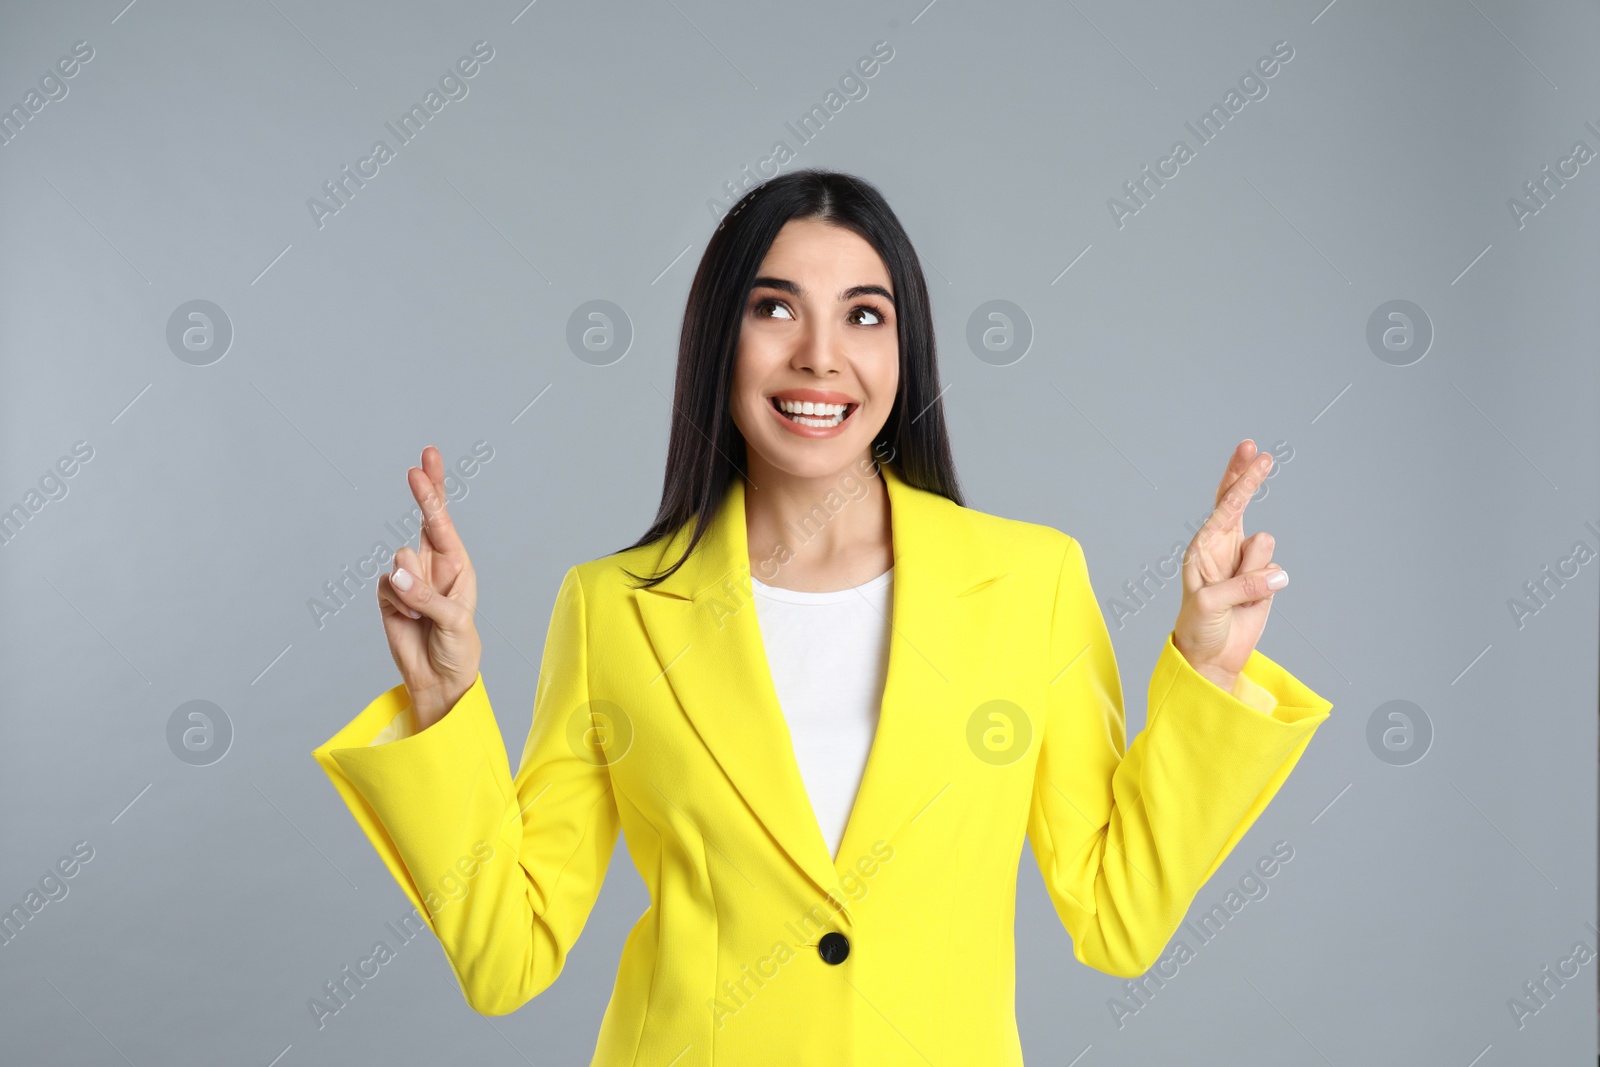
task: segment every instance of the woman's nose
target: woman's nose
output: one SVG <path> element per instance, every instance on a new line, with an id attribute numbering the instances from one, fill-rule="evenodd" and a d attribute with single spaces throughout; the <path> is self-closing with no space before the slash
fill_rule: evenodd
<path id="1" fill-rule="evenodd" d="M 806 333 L 792 357 L 791 365 L 797 369 L 807 369 L 819 375 L 837 370 L 844 360 L 839 348 L 839 339 L 830 331 L 824 328 L 813 328 Z"/>

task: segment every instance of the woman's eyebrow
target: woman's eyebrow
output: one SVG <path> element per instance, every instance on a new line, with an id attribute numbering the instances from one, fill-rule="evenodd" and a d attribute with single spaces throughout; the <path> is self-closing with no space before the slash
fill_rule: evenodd
<path id="1" fill-rule="evenodd" d="M 880 295 L 894 305 L 893 295 L 884 287 L 876 285 L 858 285 L 842 291 L 839 295 L 839 301 L 846 301 L 864 295 Z M 763 287 L 778 289 L 799 297 L 804 295 L 804 290 L 795 283 L 786 279 L 765 276 L 756 278 L 752 284 L 752 288 Z"/>

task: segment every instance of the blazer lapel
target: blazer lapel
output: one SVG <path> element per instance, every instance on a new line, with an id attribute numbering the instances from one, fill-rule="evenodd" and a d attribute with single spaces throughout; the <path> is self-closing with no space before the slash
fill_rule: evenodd
<path id="1" fill-rule="evenodd" d="M 830 892 L 878 838 L 890 838 L 935 797 L 942 773 L 935 753 L 948 751 L 938 732 L 962 727 L 947 715 L 934 721 L 935 709 L 946 708 L 957 678 L 974 669 L 972 649 L 987 628 L 983 590 L 1007 573 L 974 532 L 968 512 L 943 496 L 911 486 L 889 464 L 880 464 L 890 502 L 894 566 L 889 660 L 877 731 L 834 866 L 810 803 L 771 676 L 752 595 L 742 479 L 735 480 L 701 542 L 679 570 L 653 588 L 633 591 L 645 629 L 663 668 L 662 675 L 702 742 L 775 841 L 823 892 Z M 656 570 L 676 560 L 690 532 L 688 524 L 666 540 Z M 842 494 L 822 506 L 849 507 Z"/>

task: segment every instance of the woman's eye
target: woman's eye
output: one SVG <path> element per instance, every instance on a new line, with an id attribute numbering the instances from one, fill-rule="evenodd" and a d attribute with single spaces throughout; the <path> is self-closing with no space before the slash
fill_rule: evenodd
<path id="1" fill-rule="evenodd" d="M 867 306 L 859 306 L 851 310 L 851 315 L 861 312 L 871 316 L 871 321 L 866 323 L 852 322 L 852 324 L 861 325 L 872 325 L 881 324 L 882 318 L 876 310 Z"/>
<path id="2" fill-rule="evenodd" d="M 758 317 L 779 317 L 775 315 L 768 315 L 764 314 L 765 309 L 782 310 L 784 314 L 783 318 L 791 318 L 787 308 L 777 301 L 769 298 L 758 301 L 753 308 Z"/>

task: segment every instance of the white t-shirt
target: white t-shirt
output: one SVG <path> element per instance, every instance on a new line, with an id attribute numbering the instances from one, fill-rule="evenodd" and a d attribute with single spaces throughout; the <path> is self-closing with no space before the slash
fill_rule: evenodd
<path id="1" fill-rule="evenodd" d="M 769 586 L 751 577 L 755 606 L 774 687 L 789 730 L 798 767 L 829 852 L 835 859 L 864 771 L 876 729 L 886 677 L 892 610 L 892 568 L 852 588 L 821 592 L 797 591 Z"/>

